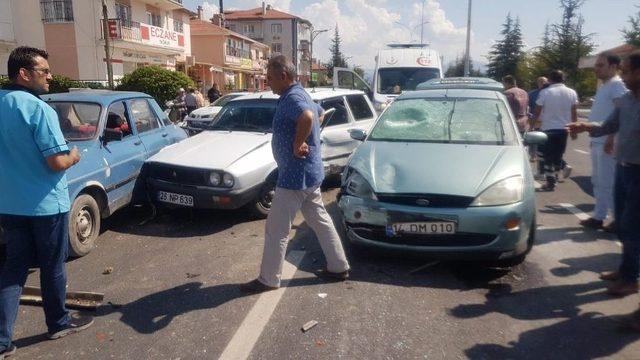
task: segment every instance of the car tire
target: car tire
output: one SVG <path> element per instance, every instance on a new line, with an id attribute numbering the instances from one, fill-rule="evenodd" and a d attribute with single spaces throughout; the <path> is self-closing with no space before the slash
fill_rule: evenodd
<path id="1" fill-rule="evenodd" d="M 86 255 L 92 251 L 95 246 L 96 241 L 100 232 L 101 220 L 100 210 L 97 202 L 91 195 L 85 194 L 81 194 L 75 199 L 70 213 L 69 222 L 69 252 L 71 257 L 81 257 Z"/>
<path id="2" fill-rule="evenodd" d="M 263 219 L 267 217 L 270 210 L 272 201 L 275 194 L 276 183 L 276 179 L 274 177 L 270 177 L 263 185 L 259 193 L 254 202 L 250 203 L 250 209 L 253 215 L 259 219 Z"/>
<path id="3" fill-rule="evenodd" d="M 526 256 L 529 254 L 532 249 L 535 242 L 535 238 L 537 223 L 535 217 L 532 222 L 527 240 L 527 247 L 525 251 L 521 254 L 514 257 L 502 260 L 498 260 L 495 264 L 496 267 L 513 267 L 517 266 L 521 264 L 525 261 Z"/>

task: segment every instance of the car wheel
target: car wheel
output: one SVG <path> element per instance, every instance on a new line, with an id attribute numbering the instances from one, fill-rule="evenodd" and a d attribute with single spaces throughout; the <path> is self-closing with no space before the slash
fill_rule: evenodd
<path id="1" fill-rule="evenodd" d="M 273 199 L 275 195 L 276 181 L 272 178 L 267 180 L 261 189 L 256 199 L 252 205 L 251 208 L 253 215 L 257 217 L 262 219 L 267 217 L 270 210 Z"/>
<path id="2" fill-rule="evenodd" d="M 69 249 L 71 257 L 81 257 L 87 255 L 95 247 L 95 243 L 100 231 L 101 219 L 99 207 L 96 201 L 91 195 L 86 194 L 82 194 L 75 199 L 72 207 L 69 220 Z"/>

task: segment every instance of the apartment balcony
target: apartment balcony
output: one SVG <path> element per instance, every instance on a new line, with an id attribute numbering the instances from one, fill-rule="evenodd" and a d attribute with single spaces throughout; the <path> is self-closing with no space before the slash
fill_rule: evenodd
<path id="1" fill-rule="evenodd" d="M 148 4 L 163 10 L 175 10 L 183 8 L 183 0 L 138 0 L 137 2 Z"/>
<path id="2" fill-rule="evenodd" d="M 180 33 L 167 29 L 154 26 L 148 24 L 131 21 L 124 21 L 120 19 L 109 19 L 108 24 L 109 38 L 115 43 L 122 47 L 138 50 L 147 50 L 151 47 L 163 52 L 179 54 L 185 51 L 184 35 Z"/>

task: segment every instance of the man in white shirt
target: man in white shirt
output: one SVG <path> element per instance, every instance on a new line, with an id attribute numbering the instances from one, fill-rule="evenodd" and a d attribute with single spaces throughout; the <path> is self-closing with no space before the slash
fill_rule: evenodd
<path id="1" fill-rule="evenodd" d="M 546 184 L 540 188 L 544 191 L 553 191 L 557 180 L 557 175 L 563 166 L 563 157 L 566 147 L 568 133 L 565 126 L 571 122 L 577 122 L 577 108 L 578 98 L 576 92 L 572 89 L 564 85 L 564 73 L 559 70 L 555 70 L 550 73 L 548 78 L 550 85 L 541 91 L 536 102 L 536 109 L 535 116 L 536 122 L 541 122 L 541 130 L 547 134 L 548 139 L 542 149 Z M 574 140 L 576 135 L 571 135 Z"/>
<path id="2" fill-rule="evenodd" d="M 581 226 L 596 229 L 604 228 L 609 231 L 615 231 L 615 223 L 611 222 L 608 226 L 603 226 L 604 221 L 607 217 L 609 210 L 613 210 L 613 188 L 616 163 L 613 153 L 614 135 L 599 137 L 591 137 L 592 181 L 595 206 L 593 217 L 580 221 Z M 621 61 L 619 56 L 609 53 L 600 53 L 595 64 L 595 76 L 603 82 L 596 93 L 594 102 L 589 115 L 589 122 L 593 123 L 602 124 L 614 110 L 617 102 L 628 91 L 618 73 Z"/>

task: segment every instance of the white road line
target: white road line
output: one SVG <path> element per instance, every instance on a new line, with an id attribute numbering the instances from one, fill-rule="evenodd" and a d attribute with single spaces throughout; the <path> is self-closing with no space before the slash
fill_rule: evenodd
<path id="1" fill-rule="evenodd" d="M 304 251 L 291 251 L 283 266 L 282 277 L 282 286 L 277 290 L 262 293 L 252 308 L 247 315 L 219 358 L 219 360 L 236 360 L 247 359 L 274 311 L 285 291 L 288 283 L 293 277 L 305 253 Z"/>
<path id="2" fill-rule="evenodd" d="M 583 150 L 577 149 L 575 149 L 573 150 L 579 153 L 588 155 L 590 153 L 588 152 Z"/>
<path id="3" fill-rule="evenodd" d="M 572 213 L 580 220 L 585 220 L 589 218 L 589 216 L 580 210 L 578 208 L 571 204 L 565 203 L 558 204 L 563 207 Z M 615 241 L 616 245 L 617 245 L 622 248 L 622 245 L 620 241 Z"/>

